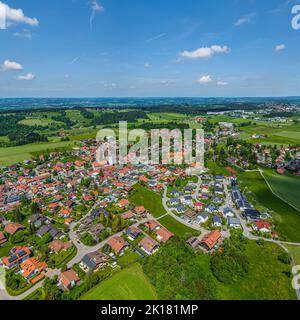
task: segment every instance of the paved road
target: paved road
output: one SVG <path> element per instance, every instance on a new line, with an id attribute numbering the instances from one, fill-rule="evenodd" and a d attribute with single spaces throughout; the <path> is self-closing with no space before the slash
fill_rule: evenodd
<path id="1" fill-rule="evenodd" d="M 165 209 L 168 215 L 172 216 L 175 219 L 182 224 L 188 227 L 198 231 L 202 233 L 200 234 L 203 236 L 211 232 L 211 231 L 204 228 L 197 224 L 190 223 L 186 221 L 172 212 L 172 210 L 168 207 L 167 202 L 170 200 L 167 195 L 167 188 L 165 185 L 164 190 L 162 202 Z M 194 198 L 193 199 L 197 200 L 201 184 L 202 183 L 201 176 L 198 176 L 198 180 L 196 189 L 192 196 Z M 227 231 L 222 231 L 221 233 L 223 238 L 226 238 L 230 236 L 230 233 Z M 158 220 L 162 218 L 161 216 Z"/>

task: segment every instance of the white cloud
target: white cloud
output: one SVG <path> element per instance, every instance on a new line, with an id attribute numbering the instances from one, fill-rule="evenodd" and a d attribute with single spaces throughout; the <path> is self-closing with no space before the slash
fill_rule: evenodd
<path id="1" fill-rule="evenodd" d="M 33 36 L 32 33 L 28 30 L 25 29 L 20 32 L 18 32 L 14 33 L 14 36 L 27 39 L 32 39 Z"/>
<path id="2" fill-rule="evenodd" d="M 250 13 L 252 14 L 248 14 L 243 16 L 236 21 L 234 25 L 236 27 L 238 27 L 245 24 L 251 23 L 256 14 L 254 13 Z"/>
<path id="3" fill-rule="evenodd" d="M 14 70 L 12 71 L 22 70 L 23 68 L 24 67 L 20 64 L 16 62 L 8 60 L 5 60 L 1 65 L 0 67 L 2 71 L 7 71 Z"/>
<path id="4" fill-rule="evenodd" d="M 205 76 L 199 77 L 201 78 L 197 80 L 197 82 L 202 83 L 209 83 L 213 81 L 211 75 L 203 75 Z"/>
<path id="5" fill-rule="evenodd" d="M 166 36 L 168 34 L 166 33 L 162 33 L 160 34 L 159 34 L 146 40 L 146 42 L 151 42 L 159 39 Z"/>
<path id="6" fill-rule="evenodd" d="M 222 81 L 217 81 L 217 85 L 220 86 L 227 86 L 228 84 L 228 82 Z"/>
<path id="7" fill-rule="evenodd" d="M 151 66 L 152 65 L 148 62 L 147 61 L 144 65 L 145 68 L 150 68 Z"/>
<path id="8" fill-rule="evenodd" d="M 31 73 L 27 73 L 26 75 L 21 75 L 17 77 L 16 76 L 16 80 L 23 81 L 30 81 L 35 79 L 35 75 Z"/>
<path id="9" fill-rule="evenodd" d="M 38 19 L 25 16 L 25 15 L 22 9 L 14 9 L 10 7 L 6 4 L 1 1 L 0 2 L 0 8 L 1 12 L 3 10 L 6 14 L 6 19 L 8 23 L 7 25 L 11 24 L 9 23 L 14 23 L 18 24 L 19 23 L 23 23 L 32 26 L 37 26 L 40 24 L 39 23 Z"/>
<path id="10" fill-rule="evenodd" d="M 99 3 L 98 4 L 97 0 L 90 0 L 89 3 L 91 10 L 92 11 L 90 17 L 90 28 L 91 30 L 93 26 L 93 22 L 95 18 L 97 12 L 103 12 L 105 10 L 103 6 Z"/>
<path id="11" fill-rule="evenodd" d="M 275 50 L 276 51 L 280 51 L 285 49 L 286 48 L 284 44 L 278 44 L 280 45 L 276 45 Z"/>
<path id="12" fill-rule="evenodd" d="M 188 51 L 186 50 L 182 52 L 179 54 L 182 58 L 189 59 L 198 59 L 209 58 L 213 56 L 215 54 L 227 53 L 230 51 L 229 50 L 228 46 L 223 46 L 223 47 L 218 45 L 214 45 L 210 47 L 202 47 L 197 49 L 193 51 Z"/>

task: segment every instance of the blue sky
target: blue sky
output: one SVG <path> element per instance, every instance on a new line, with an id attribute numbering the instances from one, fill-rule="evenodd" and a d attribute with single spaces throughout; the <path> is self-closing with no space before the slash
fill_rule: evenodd
<path id="1" fill-rule="evenodd" d="M 296 31 L 291 26 L 293 4 L 300 4 L 300 0 L 154 0 L 14 0 L 1 0 L 0 4 L 10 11 L 7 17 L 7 28 L 0 31 L 1 46 L 0 55 L 0 97 L 31 97 L 35 96 L 74 97 L 88 96 L 92 97 L 137 96 L 193 96 L 197 97 L 216 96 L 283 96 L 300 94 L 300 30 Z M 23 9 L 17 12 L 12 9 Z"/>

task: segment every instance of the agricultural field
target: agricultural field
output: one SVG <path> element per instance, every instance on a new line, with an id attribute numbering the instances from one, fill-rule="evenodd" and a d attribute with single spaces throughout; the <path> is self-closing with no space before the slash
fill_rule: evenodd
<path id="1" fill-rule="evenodd" d="M 271 243 L 264 243 L 263 245 L 259 245 L 254 241 L 248 241 L 247 243 L 245 252 L 249 261 L 249 272 L 244 278 L 231 285 L 225 285 L 218 282 L 217 286 L 218 290 L 218 299 L 225 300 L 296 300 L 296 294 L 291 284 L 291 278 L 288 277 L 288 272 L 291 270 L 291 266 L 284 264 L 278 260 L 278 255 L 284 252 L 278 245 Z M 276 288 L 274 291 L 274 283 L 276 283 Z"/>
<path id="2" fill-rule="evenodd" d="M 239 175 L 239 179 L 242 189 L 246 194 L 254 205 L 261 210 L 268 210 L 272 213 L 278 230 L 283 238 L 289 241 L 296 242 L 300 242 L 300 213 L 292 207 L 273 194 L 269 188 L 265 181 L 259 172 L 245 172 Z"/>
<path id="3" fill-rule="evenodd" d="M 114 275 L 110 278 L 104 281 L 92 289 L 81 297 L 81 300 L 156 300 L 157 296 L 155 290 L 151 284 L 149 280 L 145 275 L 140 264 L 137 263 L 127 268 L 122 270 Z"/>
<path id="4" fill-rule="evenodd" d="M 136 184 L 134 187 L 135 192 L 133 193 L 129 199 L 131 203 L 133 203 L 137 206 L 143 206 L 156 218 L 166 214 L 166 212 L 162 204 L 162 200 L 160 195 L 146 188 L 139 184 Z"/>
<path id="5" fill-rule="evenodd" d="M 299 209 L 299 215 L 300 213 L 300 199 L 299 195 L 300 187 L 300 178 L 292 175 L 280 175 L 276 172 L 272 170 L 268 169 L 264 169 L 263 174 L 267 181 L 270 185 L 274 193 L 287 202 Z"/>

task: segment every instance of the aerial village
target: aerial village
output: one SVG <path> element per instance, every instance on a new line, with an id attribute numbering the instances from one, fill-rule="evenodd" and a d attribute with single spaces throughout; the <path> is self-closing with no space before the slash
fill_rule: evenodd
<path id="1" fill-rule="evenodd" d="M 137 205 L 130 200 L 136 185 L 141 185 L 160 196 L 165 210 L 161 216 L 169 215 L 181 223 L 199 232 L 200 236 L 187 239 L 187 246 L 208 253 L 218 250 L 224 239 L 230 236 L 231 230 L 240 230 L 249 236 L 261 236 L 271 238 L 280 237 L 272 221 L 272 214 L 258 211 L 247 198 L 240 186 L 233 169 L 231 176 L 214 175 L 208 168 L 198 175 L 189 176 L 183 167 L 172 165 L 151 165 L 147 164 L 119 166 L 113 166 L 106 162 L 95 162 L 95 154 L 98 146 L 94 140 L 86 140 L 82 147 L 77 147 L 70 151 L 58 151 L 40 155 L 36 159 L 2 168 L 0 174 L 0 264 L 9 274 L 10 291 L 23 292 L 48 278 L 58 277 L 58 284 L 61 289 L 67 291 L 80 284 L 82 280 L 81 274 L 106 270 L 113 270 L 120 267 L 120 258 L 133 252 L 142 258 L 154 254 L 175 235 L 159 222 L 160 216 L 154 216 L 146 207 Z M 254 146 L 252 150 L 260 164 L 269 159 L 277 162 L 279 170 L 285 170 L 286 166 L 299 173 L 299 156 L 287 159 L 286 154 L 292 150 L 281 150 L 273 160 L 263 156 L 268 155 L 267 150 Z M 237 134 L 232 124 L 220 123 L 219 139 Z M 244 165 L 242 154 L 237 154 L 235 159 L 229 147 L 223 156 L 228 165 L 235 161 Z M 206 136 L 206 143 L 209 148 L 213 142 Z"/>

